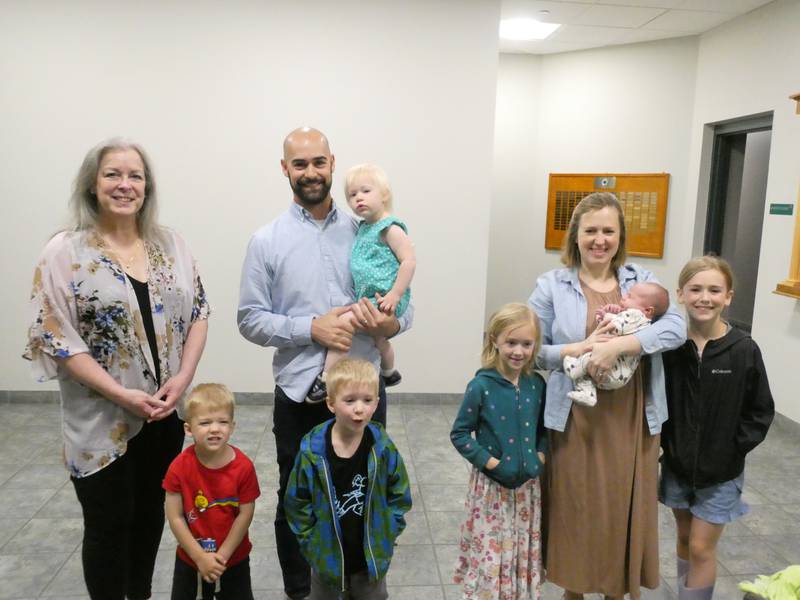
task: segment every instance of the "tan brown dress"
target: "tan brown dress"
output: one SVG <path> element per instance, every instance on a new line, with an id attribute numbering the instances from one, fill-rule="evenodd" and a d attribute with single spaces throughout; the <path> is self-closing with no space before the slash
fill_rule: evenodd
<path id="1" fill-rule="evenodd" d="M 547 474 L 548 502 L 547 580 L 570 591 L 618 596 L 629 593 L 634 600 L 640 598 L 640 586 L 655 588 L 659 585 L 658 550 L 657 469 L 659 435 L 650 435 L 644 412 L 643 372 L 649 361 L 643 359 L 630 382 L 618 390 L 598 390 L 598 401 L 594 408 L 573 404 L 564 433 L 550 430 L 551 455 Z M 619 303 L 621 296 L 618 288 L 608 293 L 600 293 L 583 284 L 582 288 L 588 304 L 587 336 L 595 329 L 595 310 L 609 303 Z"/>

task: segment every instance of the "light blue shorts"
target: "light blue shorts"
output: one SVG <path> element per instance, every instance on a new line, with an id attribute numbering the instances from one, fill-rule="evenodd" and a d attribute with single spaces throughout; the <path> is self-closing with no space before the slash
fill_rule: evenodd
<path id="1" fill-rule="evenodd" d="M 694 489 L 688 484 L 682 481 L 662 463 L 658 494 L 660 502 L 670 508 L 677 509 L 688 509 L 694 517 L 712 524 L 727 524 L 749 512 L 750 508 L 741 498 L 744 482 L 744 472 L 734 479 L 704 488 Z"/>

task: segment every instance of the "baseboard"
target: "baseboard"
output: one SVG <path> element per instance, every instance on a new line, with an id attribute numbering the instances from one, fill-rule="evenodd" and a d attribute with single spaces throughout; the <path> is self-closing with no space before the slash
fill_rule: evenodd
<path id="1" fill-rule="evenodd" d="M 463 394 L 432 393 L 388 392 L 388 400 L 390 404 L 435 406 L 440 405 L 458 405 L 463 398 Z M 59 392 L 55 390 L 26 390 L 22 391 L 6 390 L 0 390 L 0 404 L 55 404 L 59 402 Z M 240 405 L 272 405 L 274 400 L 274 394 L 270 392 L 263 393 L 251 392 L 235 392 L 236 402 Z"/>
<path id="2" fill-rule="evenodd" d="M 390 404 L 423 406 L 458 405 L 463 398 L 463 394 L 441 393 L 388 392 L 388 400 Z M 20 391 L 6 390 L 0 390 L 0 404 L 54 404 L 59 402 L 59 392 L 54 390 L 39 391 L 29 390 Z M 236 404 L 253 406 L 273 404 L 274 396 L 272 392 L 263 393 L 249 392 L 235 392 Z M 800 423 L 776 412 L 772 427 L 793 435 L 800 436 Z"/>
<path id="3" fill-rule="evenodd" d="M 800 437 L 800 423 L 797 422 L 779 413 L 775 413 L 775 418 L 772 424 L 771 428 L 777 429 L 792 435 Z"/>

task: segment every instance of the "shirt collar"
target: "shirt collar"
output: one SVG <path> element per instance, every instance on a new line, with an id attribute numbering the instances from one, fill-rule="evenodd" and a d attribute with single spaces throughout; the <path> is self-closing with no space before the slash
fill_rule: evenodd
<path id="1" fill-rule="evenodd" d="M 290 206 L 290 213 L 296 218 L 301 221 L 315 221 L 315 220 L 311 213 L 297 203 L 293 201 Z M 338 219 L 338 209 L 334 201 L 331 206 L 331 209 L 324 220 L 325 223 L 334 222 Z"/>

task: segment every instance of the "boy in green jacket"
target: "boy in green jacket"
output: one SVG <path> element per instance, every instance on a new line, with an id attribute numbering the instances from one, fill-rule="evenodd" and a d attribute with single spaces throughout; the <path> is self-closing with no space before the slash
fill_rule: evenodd
<path id="1" fill-rule="evenodd" d="M 378 373 L 372 364 L 361 360 L 343 359 L 327 375 L 328 407 L 336 417 L 316 427 L 303 438 L 284 498 L 284 503 L 289 525 L 297 537 L 301 551 L 311 568 L 311 600 L 337 600 L 346 593 L 353 600 L 375 600 L 387 598 L 385 579 L 392 555 L 395 541 L 405 527 L 404 515 L 411 507 L 410 485 L 404 463 L 396 447 L 381 426 L 370 421 L 378 402 Z"/>

